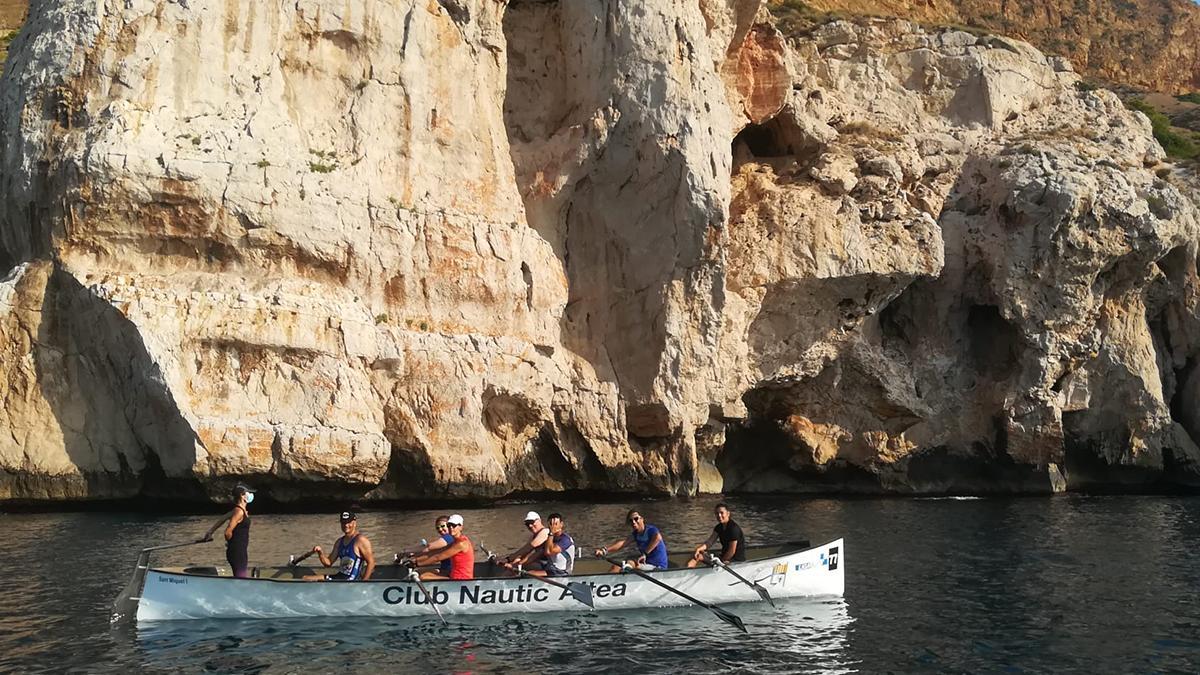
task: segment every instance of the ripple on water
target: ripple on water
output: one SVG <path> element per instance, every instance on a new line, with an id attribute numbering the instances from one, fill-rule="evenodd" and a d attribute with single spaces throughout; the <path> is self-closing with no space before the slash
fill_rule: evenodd
<path id="1" fill-rule="evenodd" d="M 7 542 L 0 555 L 2 569 L 33 571 L 0 576 L 0 672 L 203 672 L 280 673 L 358 670 L 489 672 L 829 672 L 1200 672 L 1200 500 L 1193 498 L 1065 498 L 1043 499 L 923 500 L 729 500 L 750 538 L 824 540 L 846 536 L 847 594 L 845 602 L 734 606 L 752 632 L 737 635 L 703 609 L 456 618 L 448 628 L 429 620 L 324 619 L 169 622 L 110 628 L 108 606 L 124 584 L 140 546 L 194 538 L 211 523 L 211 517 L 157 517 L 141 514 L 4 514 Z M 277 564 L 314 543 L 330 544 L 336 535 L 336 519 L 320 515 L 256 515 L 250 552 L 254 564 Z M 712 500 L 649 502 L 639 505 L 677 550 L 708 536 Z M 425 536 L 436 511 L 364 513 L 360 522 L 382 551 Z M 626 504 L 545 504 L 540 509 L 563 511 L 579 541 L 599 541 L 620 533 Z M 463 511 L 471 528 L 497 547 L 519 543 L 526 504 Z M 156 562 L 173 565 L 222 560 L 219 543 L 171 550 Z"/>

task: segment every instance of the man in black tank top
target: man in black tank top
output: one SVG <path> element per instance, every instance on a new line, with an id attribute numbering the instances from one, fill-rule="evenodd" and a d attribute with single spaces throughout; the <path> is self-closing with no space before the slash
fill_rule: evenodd
<path id="1" fill-rule="evenodd" d="M 234 507 L 212 526 L 201 540 L 211 542 L 213 534 L 222 524 L 226 524 L 224 535 L 226 542 L 226 558 L 235 577 L 242 578 L 249 578 L 248 551 L 249 532 L 251 521 L 247 508 L 254 498 L 254 492 L 241 483 L 233 488 L 232 495 Z"/>
<path id="2" fill-rule="evenodd" d="M 731 517 L 731 512 L 724 503 L 719 503 L 714 510 L 718 522 L 709 538 L 703 543 L 697 546 L 692 560 L 688 562 L 688 567 L 695 567 L 702 562 L 709 547 L 719 540 L 722 547 L 719 557 L 724 562 L 740 562 L 745 560 L 745 550 L 746 546 L 744 534 L 740 527 Z"/>

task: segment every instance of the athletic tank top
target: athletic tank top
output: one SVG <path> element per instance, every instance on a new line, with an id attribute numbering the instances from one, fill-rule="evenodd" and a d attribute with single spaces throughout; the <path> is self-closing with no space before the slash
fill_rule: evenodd
<path id="1" fill-rule="evenodd" d="M 231 552 L 237 553 L 244 557 L 248 548 L 249 533 L 251 522 L 250 516 L 244 508 L 236 506 L 244 512 L 244 518 L 235 526 L 231 537 L 227 542 L 227 550 Z"/>
<path id="2" fill-rule="evenodd" d="M 339 569 L 339 574 L 343 575 L 350 580 L 357 580 L 360 576 L 363 561 L 356 553 L 354 547 L 354 542 L 361 534 L 357 534 L 347 541 L 344 537 L 340 539 L 334 555 Z"/>
<path id="3" fill-rule="evenodd" d="M 439 570 L 441 574 L 448 576 L 451 570 L 451 564 L 450 559 L 445 559 L 440 562 L 439 566 Z M 454 543 L 455 539 L 453 535 L 447 533 L 439 536 L 446 544 L 448 546 Z"/>
<path id="4" fill-rule="evenodd" d="M 554 544 L 560 548 L 560 552 L 551 556 L 547 559 L 547 563 L 561 572 L 569 574 L 573 573 L 573 566 L 576 556 L 576 547 L 572 539 L 569 534 L 564 532 L 559 535 L 554 537 Z"/>
<path id="5" fill-rule="evenodd" d="M 449 558 L 451 565 L 449 579 L 468 580 L 473 579 L 474 555 L 473 545 L 465 535 L 456 538 L 456 542 L 462 541 L 467 543 L 465 549 L 455 554 Z"/>

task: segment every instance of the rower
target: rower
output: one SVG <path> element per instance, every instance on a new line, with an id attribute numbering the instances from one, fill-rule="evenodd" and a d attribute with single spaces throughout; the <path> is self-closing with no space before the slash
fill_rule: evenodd
<path id="1" fill-rule="evenodd" d="M 536 563 L 540 568 L 527 570 L 529 574 L 536 576 L 558 577 L 567 576 L 573 573 L 573 567 L 576 556 L 576 547 L 571 536 L 565 532 L 565 522 L 559 513 L 551 513 L 548 517 L 548 521 L 550 534 L 541 548 L 539 558 Z"/>
<path id="2" fill-rule="evenodd" d="M 523 546 L 500 561 L 500 565 L 510 570 L 518 566 L 523 567 L 527 566 L 534 560 L 541 556 L 541 550 L 550 535 L 550 530 L 544 526 L 539 514 L 534 511 L 529 511 L 524 518 L 524 525 L 530 532 L 530 538 Z"/>
<path id="3" fill-rule="evenodd" d="M 595 551 L 597 557 L 607 556 L 610 551 L 615 552 L 623 548 L 632 540 L 641 555 L 635 559 L 625 561 L 626 565 L 634 565 L 637 569 L 646 571 L 667 569 L 668 563 L 668 554 L 665 540 L 657 527 L 646 522 L 638 510 L 632 508 L 627 515 L 627 522 L 632 528 L 631 534 Z M 617 573 L 622 567 L 614 566 L 611 571 Z"/>
<path id="4" fill-rule="evenodd" d="M 450 563 L 449 573 L 443 575 L 439 572 L 428 571 L 420 575 L 421 580 L 469 580 L 474 578 L 474 545 L 463 533 L 464 521 L 462 515 L 454 514 L 447 519 L 447 524 L 454 541 L 439 551 L 418 556 L 411 561 L 414 566 L 422 566 L 440 562 L 447 559 Z"/>
<path id="5" fill-rule="evenodd" d="M 443 549 L 454 542 L 455 538 L 449 532 L 448 520 L 449 516 L 441 515 L 435 521 L 435 529 L 438 534 L 437 538 L 427 543 L 402 550 L 403 557 L 412 557 L 426 555 Z M 439 571 L 442 575 L 448 577 L 451 565 L 450 559 L 440 561 Z"/>
<path id="6" fill-rule="evenodd" d="M 714 510 L 718 522 L 709 538 L 705 542 L 698 545 L 694 552 L 693 559 L 688 562 L 688 567 L 693 568 L 704 561 L 704 557 L 709 547 L 719 540 L 722 548 L 719 557 L 722 562 L 741 562 L 745 560 L 745 538 L 742 529 L 731 517 L 731 512 L 725 503 L 719 503 Z"/>
<path id="7" fill-rule="evenodd" d="M 319 545 L 313 547 L 312 551 L 318 555 L 322 565 L 326 567 L 334 567 L 336 562 L 338 572 L 331 575 L 309 575 L 302 578 L 307 581 L 340 581 L 369 580 L 374 570 L 375 564 L 371 543 L 366 536 L 358 531 L 357 516 L 353 511 L 341 512 L 339 519 L 343 533 L 334 543 L 332 558 L 326 556 Z"/>

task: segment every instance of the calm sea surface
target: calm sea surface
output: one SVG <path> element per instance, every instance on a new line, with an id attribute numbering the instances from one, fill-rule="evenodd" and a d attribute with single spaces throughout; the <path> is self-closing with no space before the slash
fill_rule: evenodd
<path id="1" fill-rule="evenodd" d="M 1039 499 L 730 500 L 736 516 L 753 543 L 809 537 L 815 545 L 844 535 L 847 592 L 844 601 L 731 606 L 750 627 L 750 636 L 734 634 L 705 610 L 657 610 L 457 619 L 447 628 L 428 620 L 329 619 L 274 621 L 189 621 L 109 628 L 109 607 L 127 580 L 140 547 L 198 537 L 214 518 L 133 513 L 0 514 L 0 672 L 98 672 L 324 673 L 335 672 L 561 673 L 1008 672 L 1103 673 L 1200 672 L 1200 498 L 1130 497 L 1062 497 Z M 318 543 L 328 547 L 339 534 L 335 515 L 255 515 L 250 545 L 251 564 L 278 564 Z M 712 500 L 646 502 L 637 504 L 677 551 L 705 538 L 712 525 Z M 430 535 L 433 511 L 372 511 L 359 519 L 379 554 Z M 564 513 L 578 542 L 596 543 L 622 533 L 626 505 L 538 504 L 533 508 Z M 493 548 L 520 544 L 526 503 L 463 511 L 471 537 Z M 211 543 L 167 551 L 154 563 L 224 563 L 222 543 Z"/>

